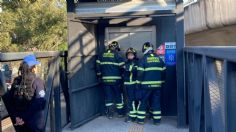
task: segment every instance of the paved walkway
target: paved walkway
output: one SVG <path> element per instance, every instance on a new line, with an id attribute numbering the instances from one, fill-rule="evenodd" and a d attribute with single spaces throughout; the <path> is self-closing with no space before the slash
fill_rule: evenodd
<path id="1" fill-rule="evenodd" d="M 189 132 L 188 128 L 180 129 L 176 128 L 177 124 L 176 122 L 176 118 L 172 117 L 165 117 L 162 119 L 162 123 L 160 125 L 156 126 L 151 123 L 153 122 L 149 120 L 145 125 L 139 125 L 135 123 L 125 123 L 123 117 L 122 119 L 116 118 L 110 120 L 105 117 L 101 116 L 82 126 L 74 130 L 71 130 L 68 125 L 63 131 L 64 132 Z"/>

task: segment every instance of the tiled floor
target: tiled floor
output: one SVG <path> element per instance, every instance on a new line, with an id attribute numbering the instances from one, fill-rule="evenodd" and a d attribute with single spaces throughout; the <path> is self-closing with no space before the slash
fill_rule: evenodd
<path id="1" fill-rule="evenodd" d="M 68 125 L 67 127 L 63 129 L 63 132 L 189 132 L 188 128 L 184 128 L 180 129 L 175 126 L 177 126 L 176 119 L 175 117 L 164 117 L 162 120 L 161 124 L 157 126 L 152 124 L 152 121 L 148 120 L 145 125 L 139 125 L 135 123 L 128 123 L 124 122 L 124 118 L 116 118 L 110 119 L 110 120 L 105 117 L 101 116 L 82 126 L 76 129 L 72 130 L 71 130 Z"/>

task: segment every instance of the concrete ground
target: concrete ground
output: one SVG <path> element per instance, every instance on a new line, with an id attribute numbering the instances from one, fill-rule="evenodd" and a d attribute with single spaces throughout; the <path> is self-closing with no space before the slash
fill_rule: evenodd
<path id="1" fill-rule="evenodd" d="M 66 128 L 64 128 L 62 132 L 189 132 L 188 128 L 183 128 L 179 129 L 175 126 L 177 126 L 176 118 L 174 117 L 163 117 L 161 124 L 157 126 L 152 124 L 152 121 L 148 120 L 145 125 L 140 125 L 136 123 L 128 123 L 124 122 L 124 118 L 116 118 L 110 119 L 110 120 L 103 116 L 101 116 L 97 118 L 88 123 L 83 125 L 76 129 L 72 130 L 71 130 L 68 125 Z"/>

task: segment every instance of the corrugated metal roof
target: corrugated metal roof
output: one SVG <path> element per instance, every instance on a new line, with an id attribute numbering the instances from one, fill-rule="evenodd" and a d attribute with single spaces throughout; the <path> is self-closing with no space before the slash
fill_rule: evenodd
<path id="1" fill-rule="evenodd" d="M 154 14 L 158 11 L 172 11 L 174 10 L 176 5 L 174 0 L 152 0 L 146 1 L 138 0 L 134 0 L 134 1 L 119 3 L 79 3 L 75 11 L 77 12 L 78 17 L 86 18 L 93 17 L 102 17 L 121 16 L 125 16 L 144 15 L 149 15 Z"/>

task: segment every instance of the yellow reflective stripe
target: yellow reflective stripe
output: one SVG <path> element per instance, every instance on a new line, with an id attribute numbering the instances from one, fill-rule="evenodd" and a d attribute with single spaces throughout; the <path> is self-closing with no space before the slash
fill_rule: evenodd
<path id="1" fill-rule="evenodd" d="M 144 71 L 144 68 L 140 67 L 138 67 L 137 70 L 142 71 Z"/>
<path id="2" fill-rule="evenodd" d="M 132 105 L 133 111 L 132 112 L 138 113 L 137 112 L 135 108 L 135 101 L 132 101 Z"/>
<path id="3" fill-rule="evenodd" d="M 166 70 L 166 67 L 161 68 L 164 70 Z"/>
<path id="4" fill-rule="evenodd" d="M 119 76 L 104 76 L 106 77 L 102 77 L 102 79 L 121 79 L 121 77 Z"/>
<path id="5" fill-rule="evenodd" d="M 130 76 L 130 82 L 132 82 L 133 78 L 132 80 L 133 76 L 133 73 L 131 73 Z"/>
<path id="6" fill-rule="evenodd" d="M 136 84 L 136 82 L 132 81 L 134 82 L 124 82 L 125 85 L 129 85 Z"/>
<path id="7" fill-rule="evenodd" d="M 129 70 L 130 72 L 132 70 L 133 66 L 134 65 L 130 65 Z"/>
<path id="8" fill-rule="evenodd" d="M 136 81 L 137 85 L 138 84 L 142 83 L 140 81 Z"/>
<path id="9" fill-rule="evenodd" d="M 118 63 L 110 62 L 101 62 L 101 65 L 114 65 L 119 66 L 119 64 Z"/>
<path id="10" fill-rule="evenodd" d="M 160 67 L 148 67 L 150 68 L 145 68 L 144 71 L 162 71 L 164 69 Z"/>
<path id="11" fill-rule="evenodd" d="M 112 106 L 114 104 L 112 103 L 109 103 L 105 104 L 105 106 Z"/>
<path id="12" fill-rule="evenodd" d="M 136 114 L 138 112 L 134 111 L 130 111 L 129 114 Z"/>
<path id="13" fill-rule="evenodd" d="M 156 85 L 150 85 L 150 87 L 160 87 L 162 86 L 158 84 Z"/>
<path id="14" fill-rule="evenodd" d="M 144 111 L 137 111 L 138 114 L 146 114 L 146 112 Z"/>
<path id="15" fill-rule="evenodd" d="M 124 63 L 126 62 L 122 62 L 117 64 L 120 66 L 126 64 Z"/>
<path id="16" fill-rule="evenodd" d="M 100 63 L 100 60 L 96 60 L 96 63 Z"/>
<path id="17" fill-rule="evenodd" d="M 128 115 L 131 117 L 137 117 L 137 115 Z"/>
<path id="18" fill-rule="evenodd" d="M 146 116 L 137 116 L 137 118 L 142 119 L 146 118 L 144 117 Z"/>
<path id="19" fill-rule="evenodd" d="M 116 80 L 103 80 L 103 82 L 112 83 L 112 82 L 116 82 Z"/>
<path id="20" fill-rule="evenodd" d="M 152 114 L 161 114 L 161 111 L 153 111 Z"/>
<path id="21" fill-rule="evenodd" d="M 141 82 L 141 84 L 161 84 L 163 82 L 161 81 L 145 81 Z"/>
<path id="22" fill-rule="evenodd" d="M 115 108 L 120 109 L 124 108 L 122 107 L 124 106 L 118 106 Z"/>
<path id="23" fill-rule="evenodd" d="M 153 116 L 153 119 L 161 119 L 161 116 Z"/>
<path id="24" fill-rule="evenodd" d="M 100 62 L 101 65 L 111 65 L 120 66 L 126 64 L 123 62 L 119 63 L 109 62 Z"/>
<path id="25" fill-rule="evenodd" d="M 101 73 L 97 73 L 97 75 L 101 75 Z"/>
<path id="26" fill-rule="evenodd" d="M 123 103 L 118 103 L 120 104 L 115 104 L 118 106 L 123 106 Z"/>

